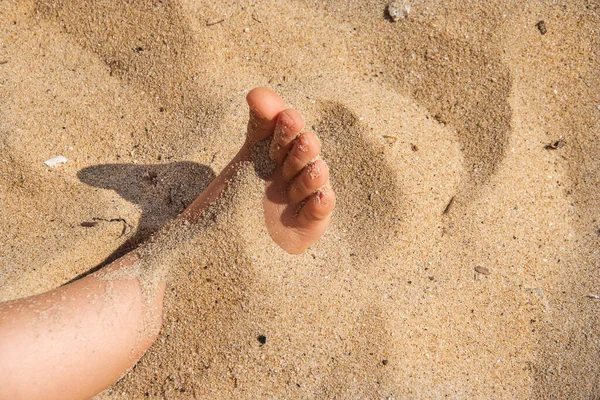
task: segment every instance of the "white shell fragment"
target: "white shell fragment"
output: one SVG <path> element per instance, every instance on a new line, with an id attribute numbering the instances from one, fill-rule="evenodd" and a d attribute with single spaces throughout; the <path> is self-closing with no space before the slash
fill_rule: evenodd
<path id="1" fill-rule="evenodd" d="M 62 156 L 55 156 L 45 161 L 44 164 L 49 167 L 54 167 L 58 165 L 66 163 L 68 161 L 66 157 Z"/>
<path id="2" fill-rule="evenodd" d="M 387 7 L 387 11 L 391 19 L 395 22 L 407 18 L 410 11 L 410 5 L 404 2 L 390 2 Z"/>

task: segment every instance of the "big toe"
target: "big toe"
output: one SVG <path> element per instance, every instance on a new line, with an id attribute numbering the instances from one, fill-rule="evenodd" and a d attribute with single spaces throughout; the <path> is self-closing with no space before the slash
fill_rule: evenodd
<path id="1" fill-rule="evenodd" d="M 246 97 L 250 110 L 248 125 L 247 139 L 253 144 L 264 139 L 273 134 L 279 114 L 286 108 L 285 102 L 275 93 L 269 89 L 262 87 L 258 87 L 250 91 Z"/>

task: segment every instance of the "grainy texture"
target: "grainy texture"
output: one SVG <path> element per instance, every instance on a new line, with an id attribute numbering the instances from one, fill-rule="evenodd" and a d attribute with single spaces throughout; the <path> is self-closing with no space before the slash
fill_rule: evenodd
<path id="1" fill-rule="evenodd" d="M 54 0 L 0 2 L 0 16 L 0 301 L 49 290 L 134 248 L 181 211 L 227 163 L 244 140 L 247 114 L 244 96 L 254 86 L 269 86 L 306 117 L 307 129 L 318 133 L 339 200 L 330 231 L 304 255 L 296 257 L 285 254 L 268 239 L 260 207 L 262 184 L 253 165 L 246 166 L 203 220 L 141 249 L 146 263 L 138 266 L 149 283 L 161 272 L 169 275 L 163 328 L 156 343 L 130 372 L 98 398 L 472 398 L 594 398 L 600 390 L 599 336 L 600 156 L 599 7 L 597 2 L 491 1 L 408 2 L 410 14 L 395 23 L 388 18 L 385 1 L 164 1 L 142 2 Z M 43 162 L 58 154 L 69 162 L 48 169 Z"/>

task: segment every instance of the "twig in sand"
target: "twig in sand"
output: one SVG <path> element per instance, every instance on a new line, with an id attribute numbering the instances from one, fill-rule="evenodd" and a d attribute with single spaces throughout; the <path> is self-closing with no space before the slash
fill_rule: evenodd
<path id="1" fill-rule="evenodd" d="M 131 227 L 125 219 L 121 218 L 116 218 L 108 219 L 96 217 L 93 217 L 92 220 L 95 221 L 100 221 L 112 223 L 113 222 L 119 222 L 123 223 L 123 228 L 120 236 L 118 237 L 121 237 L 126 234 L 127 228 L 131 228 Z"/>
<path id="2" fill-rule="evenodd" d="M 561 139 L 560 139 L 544 146 L 544 149 L 547 150 L 556 150 L 561 148 L 565 146 L 565 141 Z"/>
<path id="3" fill-rule="evenodd" d="M 208 27 L 223 23 L 225 20 L 226 19 L 222 19 L 217 21 L 211 22 L 210 23 L 207 19 L 206 22 L 206 26 Z"/>
<path id="4" fill-rule="evenodd" d="M 452 196 L 448 203 L 444 209 L 442 213 L 442 215 L 444 215 L 448 213 L 453 204 L 455 197 L 456 196 Z"/>
<path id="5" fill-rule="evenodd" d="M 592 299 L 600 299 L 600 296 L 598 295 L 593 294 L 589 294 L 584 297 L 586 297 Z"/>

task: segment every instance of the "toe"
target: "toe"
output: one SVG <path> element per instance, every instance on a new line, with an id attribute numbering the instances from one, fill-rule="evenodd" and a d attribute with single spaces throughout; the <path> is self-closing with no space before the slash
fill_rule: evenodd
<path id="1" fill-rule="evenodd" d="M 311 133 L 303 133 L 294 141 L 282 166 L 282 177 L 286 180 L 291 180 L 305 168 L 309 162 L 317 157 L 320 152 L 321 146 L 317 137 Z"/>
<path id="2" fill-rule="evenodd" d="M 305 199 L 318 189 L 324 186 L 328 182 L 329 176 L 329 171 L 327 165 L 321 160 L 316 160 L 316 161 L 306 166 L 292 182 L 289 189 L 288 198 L 291 203 L 299 203 Z"/>
<path id="3" fill-rule="evenodd" d="M 271 141 L 270 154 L 272 160 L 276 162 L 277 165 L 281 165 L 292 146 L 294 140 L 304 127 L 304 120 L 298 112 L 292 109 L 288 109 L 281 112 L 277 120 L 274 132 L 273 140 Z"/>
<path id="4" fill-rule="evenodd" d="M 267 88 L 259 87 L 250 91 L 246 97 L 250 110 L 248 125 L 248 139 L 252 144 L 262 140 L 273 134 L 279 114 L 286 108 L 285 103 L 277 94 Z"/>
<path id="5" fill-rule="evenodd" d="M 303 206 L 298 215 L 299 223 L 305 226 L 318 221 L 323 221 L 330 217 L 331 213 L 335 206 L 335 193 L 330 187 L 325 189 L 319 190 L 312 195 L 310 197 Z"/>

